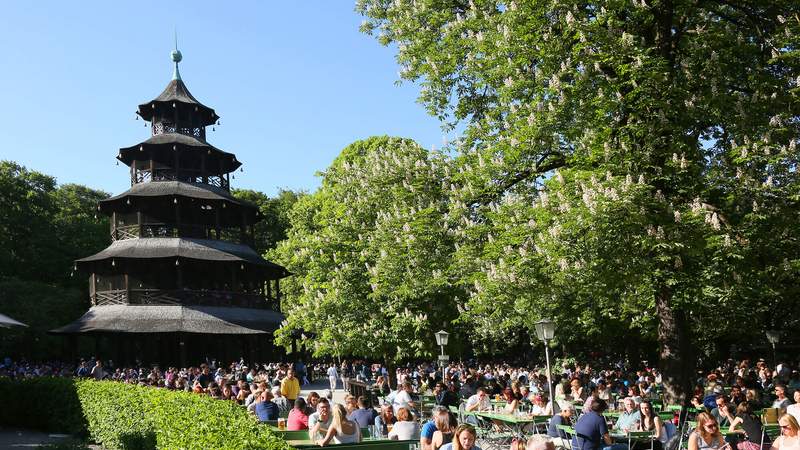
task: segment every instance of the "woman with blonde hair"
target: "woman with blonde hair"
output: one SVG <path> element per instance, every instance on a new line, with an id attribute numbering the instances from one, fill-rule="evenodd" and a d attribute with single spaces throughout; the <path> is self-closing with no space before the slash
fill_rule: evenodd
<path id="1" fill-rule="evenodd" d="M 725 442 L 716 419 L 708 413 L 703 412 L 698 414 L 696 419 L 697 423 L 697 428 L 690 435 L 688 439 L 688 450 L 720 450 L 730 446 Z"/>
<path id="2" fill-rule="evenodd" d="M 441 450 L 481 450 L 475 443 L 477 435 L 474 426 L 467 424 L 462 424 L 455 428 L 453 439 L 451 443 L 446 444 L 441 447 Z"/>
<path id="3" fill-rule="evenodd" d="M 432 450 L 438 450 L 444 445 L 452 442 L 454 434 L 454 429 L 457 424 L 451 414 L 439 414 L 434 417 L 434 422 L 436 429 L 431 440 L 431 444 Z"/>
<path id="4" fill-rule="evenodd" d="M 770 450 L 795 450 L 800 449 L 800 426 L 794 416 L 790 414 L 783 414 L 779 419 L 778 423 L 780 427 L 781 435 L 774 442 Z"/>
<path id="5" fill-rule="evenodd" d="M 344 406 L 336 403 L 333 407 L 333 413 L 331 423 L 325 436 L 316 442 L 320 446 L 326 446 L 332 439 L 335 444 L 340 444 L 357 443 L 361 441 L 361 435 L 359 426 L 356 422 L 347 419 L 347 412 Z"/>

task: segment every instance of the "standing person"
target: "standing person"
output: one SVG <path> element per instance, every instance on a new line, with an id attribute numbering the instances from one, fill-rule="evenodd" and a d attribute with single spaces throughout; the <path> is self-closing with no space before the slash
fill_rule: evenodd
<path id="1" fill-rule="evenodd" d="M 316 442 L 320 446 L 326 446 L 332 439 L 335 444 L 342 444 L 357 443 L 361 441 L 361 436 L 360 429 L 357 423 L 347 419 L 347 412 L 343 405 L 337 404 L 333 408 L 333 418 L 325 436 Z"/>
<path id="2" fill-rule="evenodd" d="M 104 368 L 103 370 L 103 365 L 100 359 L 99 358 L 96 362 L 95 366 L 92 368 L 90 376 L 99 381 L 100 380 L 104 379 L 106 375 Z"/>
<path id="3" fill-rule="evenodd" d="M 197 376 L 196 381 L 201 385 L 202 389 L 206 389 L 209 383 L 213 381 L 213 377 L 210 373 L 210 370 L 207 364 L 201 364 L 201 373 Z"/>
<path id="4" fill-rule="evenodd" d="M 327 370 L 327 374 L 329 379 L 330 387 L 331 392 L 335 392 L 337 384 L 337 380 L 339 376 L 338 372 L 334 363 L 331 363 Z"/>
<path id="5" fill-rule="evenodd" d="M 287 399 L 289 403 L 293 403 L 299 395 L 300 391 L 300 387 L 299 380 L 295 377 L 295 373 L 293 368 L 289 368 L 286 377 L 281 380 L 280 385 L 280 391 L 283 396 Z"/>
<path id="6" fill-rule="evenodd" d="M 299 380 L 300 384 L 303 385 L 308 384 L 308 380 L 306 376 L 307 368 L 303 362 L 300 358 L 295 364 L 295 371 L 296 375 Z"/>
<path id="7" fill-rule="evenodd" d="M 718 450 L 727 446 L 719 429 L 719 425 L 714 417 L 707 413 L 701 412 L 696 416 L 697 426 L 696 430 L 691 433 L 688 439 L 688 450 Z"/>

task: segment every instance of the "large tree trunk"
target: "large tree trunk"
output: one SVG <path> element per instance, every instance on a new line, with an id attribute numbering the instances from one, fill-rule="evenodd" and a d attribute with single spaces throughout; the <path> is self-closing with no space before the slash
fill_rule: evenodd
<path id="1" fill-rule="evenodd" d="M 666 400 L 671 403 L 686 404 L 689 399 L 687 395 L 692 391 L 692 377 L 696 362 L 690 343 L 688 323 L 684 312 L 672 307 L 672 293 L 668 286 L 662 285 L 657 290 L 655 296 L 656 309 L 658 320 L 658 336 L 660 365 L 665 388 Z"/>
<path id="2" fill-rule="evenodd" d="M 391 389 L 395 380 L 395 365 L 393 360 L 388 355 L 384 354 L 384 365 L 387 370 L 387 382 Z"/>

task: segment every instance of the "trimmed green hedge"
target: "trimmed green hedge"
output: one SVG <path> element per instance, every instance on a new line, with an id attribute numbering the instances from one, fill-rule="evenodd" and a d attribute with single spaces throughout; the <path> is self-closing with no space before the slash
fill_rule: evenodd
<path id="1" fill-rule="evenodd" d="M 93 440 L 110 449 L 138 450 L 152 449 L 254 449 L 286 450 L 290 448 L 286 442 L 262 426 L 241 407 L 232 403 L 190 393 L 143 387 L 115 382 L 101 382 L 55 378 L 42 378 L 20 381 L 0 380 L 0 396 L 10 408 L 4 408 L 0 415 L 0 424 L 89 436 Z"/>

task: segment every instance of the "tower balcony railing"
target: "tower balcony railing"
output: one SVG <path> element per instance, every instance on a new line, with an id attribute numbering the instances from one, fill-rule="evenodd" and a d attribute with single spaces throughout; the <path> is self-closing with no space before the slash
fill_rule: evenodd
<path id="1" fill-rule="evenodd" d="M 175 125 L 161 121 L 157 121 L 152 123 L 152 135 L 155 135 L 171 133 L 178 133 L 194 137 L 205 141 L 206 138 L 205 127 L 176 127 Z"/>
<path id="2" fill-rule="evenodd" d="M 136 170 L 131 174 L 131 185 L 153 181 L 181 181 L 189 183 L 202 183 L 228 190 L 229 188 L 229 182 L 225 176 L 217 174 L 203 174 L 202 170 L 190 169 L 181 169 L 177 171 L 173 168 L 163 168 L 152 170 Z"/>
<path id="3" fill-rule="evenodd" d="M 251 238 L 247 235 L 243 236 L 240 229 L 226 228 L 220 229 L 218 235 L 215 229 L 202 225 L 198 225 L 184 224 L 178 225 L 166 223 L 143 223 L 141 226 L 137 224 L 117 226 L 111 232 L 111 240 L 115 241 L 140 238 L 174 238 L 178 237 L 198 239 L 213 239 L 242 244 L 252 245 Z"/>
<path id="4" fill-rule="evenodd" d="M 276 299 L 267 298 L 263 294 L 218 290 L 176 289 L 124 289 L 97 291 L 91 298 L 92 306 L 127 305 L 166 305 L 236 307 L 260 309 L 273 309 L 277 303 Z"/>

